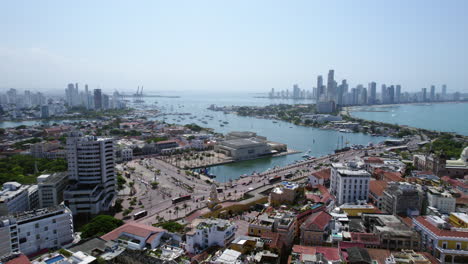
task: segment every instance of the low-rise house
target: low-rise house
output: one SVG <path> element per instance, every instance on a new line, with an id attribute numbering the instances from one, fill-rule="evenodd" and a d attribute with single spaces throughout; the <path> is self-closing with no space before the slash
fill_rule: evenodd
<path id="1" fill-rule="evenodd" d="M 300 241 L 301 245 L 311 246 L 314 245 L 323 245 L 327 238 L 329 234 L 329 224 L 332 218 L 332 216 L 325 211 L 321 211 L 315 213 L 308 217 L 306 221 L 300 226 Z"/>
<path id="2" fill-rule="evenodd" d="M 161 241 L 161 238 L 166 231 L 166 230 L 159 228 L 134 222 L 129 222 L 100 237 L 107 241 L 116 241 L 120 245 L 129 249 L 136 250 L 141 250 L 144 248 L 153 249 L 159 246 Z"/>
<path id="3" fill-rule="evenodd" d="M 371 180 L 369 186 L 369 201 L 379 208 L 381 210 L 383 210 L 383 204 L 384 192 L 387 187 L 388 183 L 386 181 L 380 180 Z"/>
<path id="4" fill-rule="evenodd" d="M 313 186 L 319 185 L 328 186 L 330 185 L 330 181 L 331 169 L 329 168 L 327 168 L 313 173 L 308 177 L 309 181 L 309 183 Z"/>
<path id="5" fill-rule="evenodd" d="M 237 228 L 234 224 L 229 221 L 221 219 L 196 219 L 190 224 L 191 230 L 186 233 L 186 237 L 185 248 L 188 252 L 193 254 L 198 253 L 208 248 L 213 246 L 217 246 L 224 247 L 234 240 L 235 232 Z"/>

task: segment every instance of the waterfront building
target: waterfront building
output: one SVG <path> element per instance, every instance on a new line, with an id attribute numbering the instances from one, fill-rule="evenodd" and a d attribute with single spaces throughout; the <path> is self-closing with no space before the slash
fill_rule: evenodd
<path id="1" fill-rule="evenodd" d="M 445 220 L 437 216 L 420 216 L 413 219 L 413 225 L 415 230 L 421 234 L 422 244 L 422 249 L 429 252 L 441 262 L 439 263 L 468 263 L 468 230 L 466 229 L 455 228 L 450 226 Z"/>
<path id="2" fill-rule="evenodd" d="M 68 177 L 67 172 L 60 172 L 58 173 L 48 174 L 44 174 L 37 177 L 38 194 L 39 206 L 41 208 L 51 207 L 56 206 L 63 202 L 63 194 L 66 187 L 68 183 Z"/>
<path id="3" fill-rule="evenodd" d="M 405 215 L 410 216 L 419 215 L 420 213 L 423 199 L 422 195 L 422 191 L 419 186 L 412 184 L 404 182 L 390 182 L 387 187 L 383 194 L 383 210 L 388 213 L 395 215 Z"/>
<path id="4" fill-rule="evenodd" d="M 447 100 L 447 87 L 444 83 L 442 86 L 442 100 Z"/>
<path id="5" fill-rule="evenodd" d="M 430 92 L 430 101 L 434 102 L 436 100 L 435 89 L 435 85 L 431 85 Z"/>
<path id="6" fill-rule="evenodd" d="M 101 110 L 103 109 L 102 100 L 102 93 L 101 89 L 94 89 L 94 109 L 97 110 Z"/>
<path id="7" fill-rule="evenodd" d="M 186 238 L 185 247 L 186 251 L 193 254 L 198 253 L 210 247 L 215 246 L 225 247 L 234 240 L 235 234 L 237 228 L 234 224 L 227 220 L 221 219 L 195 219 L 190 225 L 190 231 L 186 232 Z"/>
<path id="8" fill-rule="evenodd" d="M 334 101 L 336 105 L 336 83 L 334 79 L 334 70 L 332 69 L 328 71 L 327 86 L 327 100 L 330 101 Z"/>
<path id="9" fill-rule="evenodd" d="M 325 88 L 323 84 L 323 78 L 320 74 L 317 78 L 317 104 L 320 101 L 322 101 L 325 93 Z"/>
<path id="10" fill-rule="evenodd" d="M 422 88 L 422 99 L 421 97 L 422 102 L 426 102 L 427 100 L 427 88 Z"/>
<path id="11" fill-rule="evenodd" d="M 387 88 L 385 84 L 382 84 L 381 89 L 381 104 L 386 104 L 387 102 Z"/>
<path id="12" fill-rule="evenodd" d="M 377 84 L 375 82 L 371 82 L 368 87 L 369 92 L 369 96 L 368 100 L 369 104 L 376 104 L 377 100 L 376 93 L 376 88 Z"/>
<path id="13" fill-rule="evenodd" d="M 338 205 L 346 203 L 356 203 L 357 201 L 368 200 L 369 184 L 371 174 L 365 170 L 355 162 L 351 162 L 347 164 L 341 163 L 332 163 L 331 176 L 330 193 L 336 197 L 336 201 Z"/>
<path id="14" fill-rule="evenodd" d="M 107 138 L 91 136 L 85 136 L 80 132 L 71 132 L 67 139 L 67 151 L 68 175 L 70 184 L 64 193 L 64 199 L 67 206 L 72 210 L 73 214 L 85 213 L 92 214 L 96 214 L 108 210 L 116 196 L 116 183 L 114 153 L 114 143 L 112 138 Z"/>
<path id="15" fill-rule="evenodd" d="M 149 225 L 141 224 L 134 222 L 129 222 L 121 226 L 102 236 L 101 235 L 101 239 L 108 241 L 112 241 L 117 242 L 121 246 L 133 250 L 153 249 L 160 245 L 162 236 L 166 233 L 166 230 Z"/>
<path id="16" fill-rule="evenodd" d="M 45 208 L 32 211 L 27 211 L 6 216 L 0 218 L 0 256 L 15 252 L 20 252 L 26 255 L 31 255 L 42 250 L 59 248 L 73 241 L 73 218 L 70 210 L 62 204 L 55 207 Z"/>
<path id="17" fill-rule="evenodd" d="M 328 213 L 324 211 L 322 211 L 311 214 L 300 227 L 300 241 L 301 245 L 310 246 L 317 245 L 319 246 L 324 244 L 327 239 L 329 231 L 329 224 L 333 217 Z"/>
<path id="18" fill-rule="evenodd" d="M 395 96 L 395 103 L 401 103 L 401 85 L 396 85 Z"/>
<path id="19" fill-rule="evenodd" d="M 459 159 L 457 160 L 447 160 L 446 162 L 445 169 L 446 175 L 450 176 L 451 177 L 463 177 L 463 176 L 468 174 L 468 147 L 466 147 L 462 152 Z"/>
<path id="20" fill-rule="evenodd" d="M 267 142 L 261 138 L 257 137 L 250 138 L 246 138 L 230 139 L 222 141 L 217 144 L 214 149 L 215 151 L 223 154 L 232 158 L 236 160 L 240 160 L 251 159 L 263 156 L 272 154 L 271 146 Z"/>
<path id="21" fill-rule="evenodd" d="M 7 182 L 3 184 L 3 188 L 0 191 L 0 216 L 23 211 L 29 210 L 29 195 L 28 191 L 29 187 L 28 185 L 23 185 L 17 182 Z"/>
<path id="22" fill-rule="evenodd" d="M 394 101 L 395 95 L 395 89 L 393 85 L 392 85 L 388 87 L 387 92 L 388 99 L 388 103 L 391 104 L 395 103 L 395 99 Z"/>
<path id="23" fill-rule="evenodd" d="M 301 91 L 298 85 L 296 84 L 294 84 L 293 87 L 293 99 L 300 99 L 301 97 Z"/>

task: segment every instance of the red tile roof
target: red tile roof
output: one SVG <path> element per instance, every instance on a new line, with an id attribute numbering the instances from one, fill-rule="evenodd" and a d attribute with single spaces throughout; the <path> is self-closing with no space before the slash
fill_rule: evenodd
<path id="1" fill-rule="evenodd" d="M 327 169 L 323 169 L 319 171 L 312 173 L 312 175 L 319 179 L 323 179 L 326 180 L 330 179 L 331 171 L 331 169 L 329 168 L 325 168 Z"/>
<path id="2" fill-rule="evenodd" d="M 24 255 L 22 254 L 17 257 L 6 262 L 5 264 L 31 264 L 31 263 L 27 257 Z"/>
<path id="3" fill-rule="evenodd" d="M 403 181 L 402 175 L 400 172 L 396 172 L 386 171 L 380 168 L 376 168 L 374 171 L 374 176 L 380 179 L 388 182 L 393 181 Z"/>
<path id="4" fill-rule="evenodd" d="M 386 258 L 388 258 L 391 254 L 391 252 L 389 250 L 385 249 L 381 249 L 367 248 L 367 252 L 368 252 L 372 260 L 378 261 L 376 262 L 379 264 L 385 264 Z"/>
<path id="5" fill-rule="evenodd" d="M 383 164 L 384 162 L 381 158 L 375 157 L 369 157 L 364 160 L 365 162 L 366 163 L 370 163 Z"/>
<path id="6" fill-rule="evenodd" d="M 159 228 L 157 228 L 152 226 L 141 224 L 134 222 L 130 222 L 123 225 L 104 235 L 100 237 L 107 241 L 114 240 L 118 238 L 122 233 L 126 233 L 130 234 L 147 239 L 147 238 L 156 233 L 164 232 L 166 230 Z"/>
<path id="7" fill-rule="evenodd" d="M 316 253 L 320 253 L 324 255 L 327 260 L 332 261 L 340 261 L 341 259 L 340 253 L 338 248 L 328 247 L 324 247 L 318 246 L 314 247 L 298 245 L 294 245 L 292 251 L 295 253 L 303 255 L 304 254 L 311 255 L 315 255 Z"/>
<path id="8" fill-rule="evenodd" d="M 386 188 L 388 184 L 386 181 L 382 180 L 371 180 L 369 184 L 369 191 L 378 196 L 382 196 L 384 191 Z"/>
<path id="9" fill-rule="evenodd" d="M 435 226 L 431 223 L 424 217 L 423 216 L 419 216 L 415 218 L 414 217 L 413 222 L 418 222 L 428 229 L 433 233 L 437 235 L 437 236 L 454 237 L 468 238 L 468 232 L 466 232 L 447 230 L 441 229 Z"/>
<path id="10" fill-rule="evenodd" d="M 324 231 L 326 227 L 332 218 L 332 216 L 326 212 L 325 211 L 322 211 L 314 213 L 312 215 L 308 217 L 308 219 L 302 224 L 301 228 L 305 228 L 307 230 L 317 230 Z"/>

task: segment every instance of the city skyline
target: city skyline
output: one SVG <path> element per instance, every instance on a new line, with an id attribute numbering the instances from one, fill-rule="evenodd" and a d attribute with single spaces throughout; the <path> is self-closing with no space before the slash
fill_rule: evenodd
<path id="1" fill-rule="evenodd" d="M 335 69 L 340 73 L 335 76 L 335 80 L 352 79 L 349 87 L 374 81 L 381 83 L 399 83 L 411 93 L 427 88 L 430 95 L 430 83 L 440 87 L 444 83 L 453 91 L 466 92 L 467 77 L 463 72 L 468 62 L 467 54 L 462 51 L 468 40 L 463 34 L 468 22 L 463 13 L 467 4 L 464 0 L 442 3 L 422 1 L 382 3 L 369 2 L 360 6 L 342 1 L 335 1 L 324 4 L 305 2 L 286 3 L 272 2 L 239 2 L 227 4 L 205 1 L 183 4 L 147 2 L 137 6 L 128 6 L 113 2 L 112 12 L 108 12 L 108 3 L 83 2 L 68 4 L 46 2 L 34 3 L 26 11 L 19 2 L 3 4 L 0 31 L 5 38 L 0 47 L 0 90 L 4 92 L 10 88 L 58 92 L 71 80 L 87 80 L 91 89 L 100 88 L 109 92 L 115 90 L 133 92 L 138 84 L 144 84 L 147 92 L 176 91 L 213 91 L 222 87 L 227 91 L 260 92 L 274 87 L 278 89 L 289 87 L 294 83 L 304 88 L 315 87 L 315 75 L 326 69 Z M 138 13 L 134 20 L 124 19 Z"/>

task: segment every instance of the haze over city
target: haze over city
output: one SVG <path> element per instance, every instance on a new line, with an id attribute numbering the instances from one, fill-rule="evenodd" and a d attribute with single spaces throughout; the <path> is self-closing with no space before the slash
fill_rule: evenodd
<path id="1" fill-rule="evenodd" d="M 194 91 L 265 92 L 272 88 L 289 90 L 295 82 L 303 89 L 311 89 L 315 84 L 317 75 L 326 75 L 328 69 L 335 69 L 337 80 L 346 79 L 352 85 L 362 84 L 366 87 L 369 82 L 401 84 L 406 91 L 415 92 L 433 84 L 439 87 L 446 83 L 450 91 L 466 92 L 468 60 L 466 31 L 468 24 L 466 13 L 468 1 L 394 1 L 388 2 L 362 1 L 358 4 L 353 1 L 238 1 L 229 3 L 216 1 L 143 1 L 133 5 L 118 1 L 83 1 L 72 3 L 49 1 L 13 1 L 1 3 L 0 11 L 0 92 L 10 88 L 36 90 L 61 93 L 69 82 L 89 83 L 91 89 L 101 88 L 110 92 L 115 90 L 133 92 L 138 85 L 144 85 L 147 92 L 175 91 Z"/>

